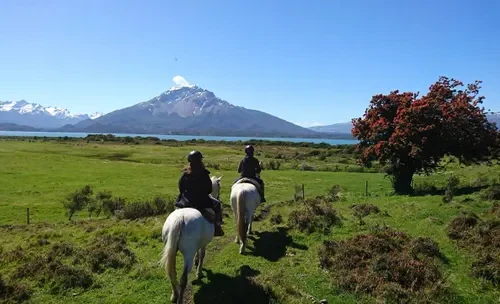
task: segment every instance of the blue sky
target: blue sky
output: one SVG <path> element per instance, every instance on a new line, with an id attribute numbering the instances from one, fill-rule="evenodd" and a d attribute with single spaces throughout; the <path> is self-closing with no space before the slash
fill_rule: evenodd
<path id="1" fill-rule="evenodd" d="M 198 1 L 36 0 L 0 0 L 0 100 L 26 100 L 46 105 L 56 105 L 78 112 L 110 111 L 147 100 L 170 88 L 173 76 L 180 75 L 234 104 L 264 111 L 301 125 L 326 124 L 348 120 L 362 115 L 372 95 L 396 89 L 426 92 L 429 85 L 443 75 L 469 82 L 483 80 L 482 94 L 486 96 L 485 108 L 500 111 L 500 1 L 417 1 Z"/>

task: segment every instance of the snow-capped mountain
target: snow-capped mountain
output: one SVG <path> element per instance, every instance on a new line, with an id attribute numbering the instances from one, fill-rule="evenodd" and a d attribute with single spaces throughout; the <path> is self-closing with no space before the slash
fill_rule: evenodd
<path id="1" fill-rule="evenodd" d="M 73 114 L 68 110 L 63 108 L 51 106 L 45 107 L 37 103 L 30 103 L 24 100 L 19 101 L 8 101 L 0 102 L 0 123 L 10 123 L 38 128 L 57 128 L 69 124 L 75 124 L 81 121 L 91 119 L 96 119 L 103 115 L 102 113 L 84 114 Z"/>
<path id="2" fill-rule="evenodd" d="M 161 94 L 149 100 L 123 109 L 117 110 L 91 121 L 87 120 L 61 129 L 63 131 L 91 132 L 104 133 L 133 133 L 166 134 L 206 135 L 217 135 L 228 136 L 232 135 L 247 136 L 314 136 L 319 134 L 311 130 L 296 125 L 279 118 L 263 112 L 236 106 L 218 97 L 212 92 L 188 83 L 182 77 L 174 78 L 175 86 Z"/>

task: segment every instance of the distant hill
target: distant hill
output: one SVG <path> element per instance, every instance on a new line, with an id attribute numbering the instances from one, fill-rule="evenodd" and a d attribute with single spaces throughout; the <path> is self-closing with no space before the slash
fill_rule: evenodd
<path id="1" fill-rule="evenodd" d="M 61 127 L 67 124 L 74 124 L 87 119 L 94 119 L 102 115 L 102 113 L 86 114 L 73 114 L 66 109 L 52 106 L 46 107 L 36 103 L 30 103 L 24 100 L 18 101 L 0 101 L 0 123 L 6 123 L 29 126 L 36 128 L 44 128 L 48 129 Z"/>
<path id="2" fill-rule="evenodd" d="M 487 117 L 490 122 L 494 122 L 496 123 L 498 128 L 500 129 L 500 112 L 489 112 L 487 115 Z"/>
<path id="3" fill-rule="evenodd" d="M 337 123 L 329 125 L 311 127 L 309 128 L 317 132 L 333 133 L 344 134 L 351 134 L 352 124 L 353 123 L 348 122 L 345 122 L 341 123 Z"/>
<path id="4" fill-rule="evenodd" d="M 174 87 L 154 98 L 123 109 L 117 110 L 93 120 L 84 120 L 72 126 L 65 126 L 58 130 L 63 131 L 98 133 L 124 133 L 157 134 L 213 135 L 224 136 L 254 136 L 263 137 L 267 136 L 324 137 L 324 135 L 309 129 L 304 128 L 264 112 L 239 107 L 217 97 L 214 93 L 196 86 L 187 85 L 179 87 Z"/>
<path id="5" fill-rule="evenodd" d="M 14 124 L 12 123 L 1 123 L 0 121 L 0 131 L 31 131 L 29 132 L 39 131 L 39 129 L 28 126 Z"/>
<path id="6" fill-rule="evenodd" d="M 352 124 L 351 122 L 343 122 L 341 123 L 337 123 L 329 125 L 318 126 L 310 127 L 310 129 L 315 131 L 317 132 L 321 132 L 339 134 L 351 134 Z M 488 120 L 488 121 L 496 123 L 498 128 L 500 128 L 500 112 L 488 112 L 486 116 Z"/>

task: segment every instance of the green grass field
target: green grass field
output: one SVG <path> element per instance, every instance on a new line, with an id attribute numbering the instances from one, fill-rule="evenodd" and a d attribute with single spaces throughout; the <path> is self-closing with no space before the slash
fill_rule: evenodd
<path id="1" fill-rule="evenodd" d="M 237 175 L 237 163 L 243 156 L 241 147 L 206 144 L 202 146 L 183 145 L 173 146 L 148 144 L 130 145 L 116 143 L 17 141 L 0 141 L 0 255 L 0 273 L 4 279 L 24 284 L 32 291 L 29 301 L 35 303 L 166 303 L 170 296 L 170 284 L 163 271 L 157 264 L 162 247 L 161 230 L 166 215 L 129 221 L 103 217 L 88 219 L 86 212 L 79 212 L 69 223 L 61 202 L 67 194 L 88 184 L 98 191 L 107 190 L 128 200 L 152 198 L 157 195 L 172 196 L 177 195 L 177 183 L 188 152 L 195 148 L 202 151 L 212 175 L 223 175 L 221 197 L 224 203 L 228 204 L 230 187 Z M 314 300 L 327 299 L 329 303 L 376 303 L 376 298 L 360 296 L 339 289 L 329 274 L 319 267 L 318 251 L 323 241 L 347 239 L 357 234 L 366 233 L 375 225 L 387 225 L 415 237 L 429 237 L 436 241 L 449 262 L 440 266 L 445 281 L 455 293 L 453 303 L 500 303 L 500 290 L 489 282 L 470 276 L 472 256 L 448 238 L 445 229 L 449 222 L 463 211 L 471 211 L 483 217 L 493 204 L 480 199 L 480 190 L 469 186 L 479 179 L 493 180 L 499 176 L 500 168 L 483 166 L 466 167 L 450 164 L 446 170 L 429 177 L 416 176 L 415 185 L 431 184 L 441 188 L 450 172 L 459 177 L 463 191 L 449 203 L 443 203 L 441 195 L 395 196 L 391 194 L 390 182 L 382 173 L 352 172 L 361 170 L 350 155 L 335 152 L 315 153 L 313 148 L 273 147 L 257 147 L 262 153 L 257 157 L 264 162 L 281 161 L 280 170 L 263 170 L 262 176 L 266 183 L 269 215 L 254 224 L 255 235 L 250 238 L 248 255 L 238 255 L 238 247 L 234 242 L 234 224 L 232 216 L 224 221 L 225 236 L 216 239 L 208 246 L 203 280 L 192 283 L 195 271 L 191 273 L 186 301 L 190 303 L 310 303 Z M 64 242 L 73 246 L 73 254 L 84 253 L 95 244 L 95 239 L 106 234 L 125 236 L 128 247 L 137 258 L 131 268 L 109 268 L 93 274 L 93 283 L 88 289 L 70 288 L 62 290 L 36 279 L 16 276 L 20 266 L 49 253 L 55 243 Z M 287 227 L 287 217 L 300 203 L 283 203 L 294 198 L 294 186 L 304 183 L 306 197 L 324 196 L 332 185 L 340 184 L 342 200 L 332 203 L 342 218 L 343 226 L 334 228 L 328 235 L 317 233 L 308 235 Z M 365 218 L 366 225 L 359 225 L 350 208 L 352 204 L 366 202 L 377 205 L 383 212 Z M 284 220 L 282 224 L 272 224 L 270 217 L 280 214 Z M 26 208 L 30 208 L 30 225 L 26 225 Z M 303 162 L 312 168 L 301 170 Z M 367 181 L 369 196 L 364 195 Z M 230 207 L 226 204 L 225 209 L 231 215 Z M 277 159 L 272 159 L 276 154 L 283 154 Z"/>

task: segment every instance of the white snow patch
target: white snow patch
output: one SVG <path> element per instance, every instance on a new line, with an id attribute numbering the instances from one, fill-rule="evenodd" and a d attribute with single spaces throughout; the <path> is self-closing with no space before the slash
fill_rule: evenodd
<path id="1" fill-rule="evenodd" d="M 96 119 L 104 115 L 105 114 L 100 112 L 96 112 L 91 114 L 90 113 L 89 118 L 92 120 Z"/>
<path id="2" fill-rule="evenodd" d="M 11 111 L 17 103 L 18 102 L 10 102 L 5 104 L 4 104 L 0 106 L 0 111 Z"/>

